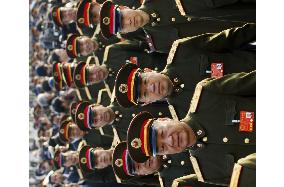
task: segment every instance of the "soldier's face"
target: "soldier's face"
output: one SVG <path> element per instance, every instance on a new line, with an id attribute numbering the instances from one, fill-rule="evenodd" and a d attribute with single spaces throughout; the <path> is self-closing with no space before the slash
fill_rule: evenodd
<path id="1" fill-rule="evenodd" d="M 66 179 L 65 178 L 59 170 L 55 171 L 51 176 L 51 182 L 57 184 L 64 183 L 62 182 Z"/>
<path id="2" fill-rule="evenodd" d="M 153 102 L 162 99 L 166 97 L 172 92 L 173 86 L 169 78 L 163 74 L 153 71 L 149 72 L 146 72 L 141 74 L 140 93 L 139 101 L 146 103 Z"/>
<path id="3" fill-rule="evenodd" d="M 189 128 L 186 124 L 177 120 L 175 120 L 168 118 L 159 118 L 154 122 L 154 126 L 156 130 L 157 134 L 157 155 L 173 154 L 181 152 L 189 146 L 189 141 L 190 137 Z"/>
<path id="4" fill-rule="evenodd" d="M 93 22 L 95 23 L 99 23 L 100 17 L 100 11 L 101 7 L 98 3 L 94 2 L 92 2 L 92 10 L 91 10 L 93 17 Z"/>
<path id="5" fill-rule="evenodd" d="M 78 126 L 73 123 L 74 124 L 71 124 L 69 128 L 71 129 L 70 132 L 70 133 L 69 137 L 71 141 L 75 140 L 76 139 L 82 138 L 84 136 L 84 132 L 81 130 L 80 130 Z"/>
<path id="6" fill-rule="evenodd" d="M 96 149 L 94 153 L 95 153 L 95 168 L 100 169 L 102 169 L 110 165 L 111 165 L 112 161 L 112 152 L 108 150 L 98 149 Z"/>
<path id="7" fill-rule="evenodd" d="M 70 166 L 78 164 L 79 160 L 78 154 L 76 152 L 70 151 L 71 152 L 65 153 L 66 158 L 66 162 L 64 164 L 65 167 L 70 167 Z"/>
<path id="8" fill-rule="evenodd" d="M 144 21 L 143 17 L 140 13 L 139 11 L 134 10 L 127 8 L 123 8 L 125 9 L 121 9 L 122 18 L 122 22 L 121 27 L 122 25 L 121 32 L 123 33 L 127 33 L 136 31 L 136 30 L 144 25 Z"/>
<path id="9" fill-rule="evenodd" d="M 93 106 L 92 107 L 92 111 L 94 112 L 93 125 L 95 127 L 102 127 L 107 124 L 111 123 L 114 119 L 114 114 L 112 110 L 110 108 L 102 106 L 103 105 L 95 105 Z"/>
<path id="10" fill-rule="evenodd" d="M 134 162 L 135 170 L 135 174 L 140 175 L 147 175 L 152 174 L 158 171 L 161 165 L 161 157 L 159 156 L 155 157 L 150 157 L 146 162 L 142 163 L 140 163 Z"/>
<path id="11" fill-rule="evenodd" d="M 93 84 L 98 83 L 106 79 L 108 75 L 108 71 L 105 66 L 90 65 L 88 68 L 89 76 L 88 84 L 89 82 L 89 84 Z"/>
<path id="12" fill-rule="evenodd" d="M 98 47 L 97 43 L 91 40 L 92 39 L 86 36 L 82 36 L 77 39 L 79 43 L 80 49 L 80 54 L 83 56 L 87 56 L 89 55 L 97 49 Z"/>
<path id="13" fill-rule="evenodd" d="M 60 9 L 62 17 L 62 21 L 64 25 L 66 25 L 76 20 L 77 15 L 76 14 L 76 10 L 75 8 L 65 7 L 61 7 Z"/>

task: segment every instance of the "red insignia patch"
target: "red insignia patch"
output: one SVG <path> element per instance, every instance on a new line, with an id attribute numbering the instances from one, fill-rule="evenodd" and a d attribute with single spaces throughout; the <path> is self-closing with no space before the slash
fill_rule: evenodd
<path id="1" fill-rule="evenodd" d="M 240 114 L 240 122 L 239 131 L 242 132 L 251 132 L 253 131 L 254 123 L 254 112 L 241 111 Z"/>
<path id="2" fill-rule="evenodd" d="M 223 69 L 224 67 L 222 62 L 217 62 L 219 63 L 212 63 L 211 66 L 211 77 L 214 78 L 218 78 L 223 76 Z"/>

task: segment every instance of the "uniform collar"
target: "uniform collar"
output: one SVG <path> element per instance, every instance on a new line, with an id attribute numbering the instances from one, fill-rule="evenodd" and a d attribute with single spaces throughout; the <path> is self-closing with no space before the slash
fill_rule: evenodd
<path id="1" fill-rule="evenodd" d="M 164 72 L 161 73 L 169 77 L 171 81 L 172 82 L 174 87 L 173 88 L 173 93 L 171 94 L 178 94 L 182 92 L 184 88 L 184 84 L 181 80 L 179 75 L 171 73 L 168 71 Z"/>

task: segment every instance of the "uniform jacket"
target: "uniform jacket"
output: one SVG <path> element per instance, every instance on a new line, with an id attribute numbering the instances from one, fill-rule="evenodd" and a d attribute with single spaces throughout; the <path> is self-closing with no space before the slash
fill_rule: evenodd
<path id="1" fill-rule="evenodd" d="M 192 129 L 196 137 L 197 141 L 193 146 L 189 148 L 190 152 L 197 160 L 202 175 L 205 182 L 208 182 L 221 185 L 228 185 L 234 164 L 237 160 L 255 152 L 256 132 L 254 124 L 251 132 L 245 131 L 240 131 L 240 127 L 239 122 L 235 122 L 231 120 L 240 120 L 240 111 L 254 112 L 254 116 L 253 119 L 255 124 L 255 71 L 250 73 L 242 73 L 232 74 L 213 80 L 208 79 L 200 82 L 197 86 L 194 94 L 188 114 L 182 121 L 189 125 Z M 200 175 L 196 175 L 200 178 Z"/>

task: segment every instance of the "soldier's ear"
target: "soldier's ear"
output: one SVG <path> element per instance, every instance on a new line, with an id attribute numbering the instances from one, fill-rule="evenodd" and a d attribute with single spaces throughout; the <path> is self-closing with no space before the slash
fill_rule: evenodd
<path id="1" fill-rule="evenodd" d="M 149 68 L 144 68 L 144 72 L 146 73 L 147 72 L 152 72 L 153 70 Z"/>

